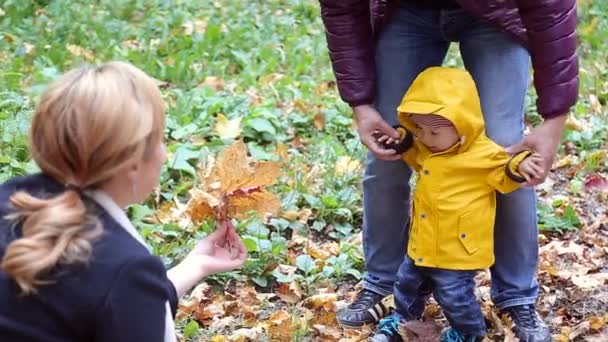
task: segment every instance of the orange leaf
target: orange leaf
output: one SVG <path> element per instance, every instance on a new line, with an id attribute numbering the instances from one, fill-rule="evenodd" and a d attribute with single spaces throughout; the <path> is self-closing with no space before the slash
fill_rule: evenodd
<path id="1" fill-rule="evenodd" d="M 270 324 L 268 328 L 268 332 L 272 340 L 285 341 L 289 341 L 297 329 L 297 325 L 292 322 L 292 318 L 290 314 L 283 310 L 281 310 L 272 315 L 268 320 Z"/>
<path id="2" fill-rule="evenodd" d="M 246 217 L 247 214 L 251 211 L 256 211 L 262 215 L 275 213 L 280 207 L 280 202 L 274 195 L 264 191 L 265 192 L 256 192 L 248 196 L 242 197 L 234 197 L 230 199 L 227 205 L 227 213 L 229 217 L 240 218 Z"/>
<path id="3" fill-rule="evenodd" d="M 299 302 L 302 298 L 302 290 L 299 284 L 295 281 L 290 283 L 280 283 L 276 290 L 277 295 L 284 301 L 291 304 L 295 304 Z"/>

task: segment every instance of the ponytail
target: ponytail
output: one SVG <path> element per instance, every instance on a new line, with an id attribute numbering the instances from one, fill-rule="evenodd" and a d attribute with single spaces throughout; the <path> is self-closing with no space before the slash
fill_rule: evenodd
<path id="1" fill-rule="evenodd" d="M 5 252 L 0 266 L 18 285 L 25 294 L 35 294 L 37 286 L 53 282 L 45 276 L 58 264 L 65 264 L 84 263 L 89 259 L 92 249 L 91 241 L 100 234 L 102 229 L 98 220 L 92 216 L 87 214 L 87 210 L 80 193 L 75 190 L 67 190 L 57 196 L 47 199 L 40 199 L 22 191 L 11 196 L 10 202 L 16 211 L 8 217 L 21 223 L 22 236 L 9 244 Z"/>

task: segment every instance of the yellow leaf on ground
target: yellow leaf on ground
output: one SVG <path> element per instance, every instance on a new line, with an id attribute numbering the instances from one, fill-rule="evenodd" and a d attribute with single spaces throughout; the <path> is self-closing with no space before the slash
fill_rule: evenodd
<path id="1" fill-rule="evenodd" d="M 94 61 L 94 56 L 92 52 L 83 48 L 80 46 L 71 44 L 67 44 L 66 47 L 67 49 L 72 55 L 82 57 L 90 61 Z"/>
<path id="2" fill-rule="evenodd" d="M 322 308 L 328 310 L 333 310 L 334 306 L 333 304 L 338 298 L 336 293 L 321 293 L 312 296 L 305 299 L 304 304 L 307 307 L 311 309 L 320 309 Z"/>
<path id="3" fill-rule="evenodd" d="M 216 335 L 211 338 L 210 342 L 228 342 L 229 340 L 226 336 L 222 335 Z"/>
<path id="4" fill-rule="evenodd" d="M 357 160 L 353 159 L 348 156 L 341 156 L 336 160 L 335 169 L 335 173 L 338 175 L 343 175 L 352 173 L 356 171 L 361 167 L 361 163 Z"/>
<path id="5" fill-rule="evenodd" d="M 223 114 L 219 113 L 216 119 L 215 131 L 221 139 L 233 139 L 239 136 L 242 131 L 240 126 L 242 118 L 238 117 L 230 120 Z"/>
<path id="6" fill-rule="evenodd" d="M 297 325 L 293 323 L 291 315 L 285 311 L 281 310 L 273 314 L 268 320 L 269 324 L 268 328 L 268 332 L 270 336 L 272 341 L 289 341 L 297 329 Z"/>
<path id="7" fill-rule="evenodd" d="M 598 330 L 598 331 L 604 327 L 606 323 L 606 318 L 604 317 L 592 317 L 589 319 L 590 327 L 591 329 Z M 605 315 L 608 317 L 608 314 Z"/>

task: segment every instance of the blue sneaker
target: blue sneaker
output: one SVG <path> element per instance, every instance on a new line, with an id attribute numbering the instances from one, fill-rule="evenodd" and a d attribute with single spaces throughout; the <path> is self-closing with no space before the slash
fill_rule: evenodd
<path id="1" fill-rule="evenodd" d="M 459 332 L 452 328 L 448 328 L 442 333 L 442 337 L 441 341 L 444 342 L 473 342 L 482 341 L 483 337 L 473 336 L 469 335 L 465 336 L 459 333 Z"/>
<path id="2" fill-rule="evenodd" d="M 386 317 L 380 320 L 376 331 L 374 335 L 370 337 L 369 342 L 402 342 L 403 340 L 399 334 L 399 324 L 402 319 L 398 313 L 394 312 Z"/>

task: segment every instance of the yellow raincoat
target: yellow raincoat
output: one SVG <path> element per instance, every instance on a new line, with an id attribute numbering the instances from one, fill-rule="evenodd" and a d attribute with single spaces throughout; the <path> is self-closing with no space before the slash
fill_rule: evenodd
<path id="1" fill-rule="evenodd" d="M 470 270 L 487 268 L 494 263 L 493 243 L 496 202 L 496 191 L 507 193 L 516 190 L 523 179 L 517 171 L 518 164 L 531 153 L 526 151 L 511 158 L 502 147 L 490 140 L 485 134 L 483 117 L 475 84 L 468 72 L 455 68 L 433 67 L 427 69 L 418 76 L 404 97 L 398 109 L 399 122 L 410 132 L 414 132 L 415 124 L 408 118 L 413 114 L 433 114 L 443 116 L 454 124 L 461 138 L 460 142 L 446 151 L 432 154 L 420 141 L 414 139 L 413 146 L 403 154 L 403 159 L 419 176 L 415 187 L 408 247 L 408 254 L 418 266 L 458 270 Z"/>

